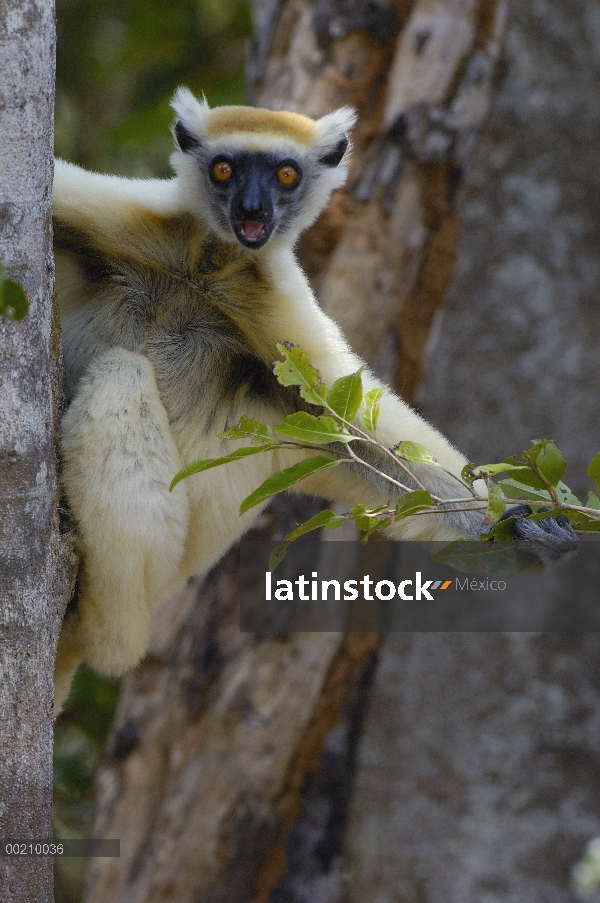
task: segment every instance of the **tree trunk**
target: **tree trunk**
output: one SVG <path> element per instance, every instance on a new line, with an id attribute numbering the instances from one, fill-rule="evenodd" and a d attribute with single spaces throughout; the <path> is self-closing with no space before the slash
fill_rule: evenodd
<path id="1" fill-rule="evenodd" d="M 59 412 L 59 335 L 53 302 L 53 263 L 51 241 L 51 207 L 54 77 L 54 5 L 15 1 L 0 5 L 0 259 L 11 277 L 23 285 L 29 298 L 29 314 L 18 323 L 0 316 L 0 565 L 1 630 L 0 635 L 0 838 L 47 839 L 52 837 L 52 788 L 53 664 L 59 625 L 71 590 L 69 546 L 59 536 L 55 435 Z M 52 858 L 0 858 L 0 898 L 4 901 L 52 901 Z"/>
<path id="2" fill-rule="evenodd" d="M 287 841 L 301 832 L 312 787 L 321 797 L 329 791 L 331 818 L 324 818 L 319 837 L 329 848 L 313 881 L 310 900 L 331 903 L 341 895 L 341 838 L 347 800 L 347 779 L 330 784 L 316 777 L 323 754 L 348 774 L 364 688 L 371 674 L 378 637 L 373 634 L 299 634 L 268 638 L 239 633 L 235 551 L 220 566 L 173 598 L 156 619 L 151 649 L 146 661 L 127 679 L 106 763 L 101 772 L 95 835 L 121 838 L 121 859 L 93 862 L 88 903 L 157 901 L 244 903 L 296 899 L 290 888 L 301 880 L 286 861 Z M 491 73 L 497 57 L 504 18 L 504 0 L 461 0 L 330 4 L 325 0 L 274 0 L 256 5 L 258 28 L 251 69 L 252 100 L 262 106 L 293 109 L 315 117 L 346 103 L 359 111 L 348 190 L 339 192 L 300 248 L 301 259 L 326 310 L 340 322 L 353 345 L 382 378 L 410 398 L 423 376 L 429 328 L 454 271 L 457 220 L 454 201 L 470 146 L 485 114 Z M 278 535 L 315 503 L 281 502 L 261 518 L 259 536 Z"/>
<path id="3" fill-rule="evenodd" d="M 559 634 L 387 636 L 385 640 L 359 751 L 348 837 L 349 903 L 388 901 L 391 886 L 401 901 L 426 900 L 430 903 L 574 903 L 571 871 L 591 839 L 600 835 L 600 693 L 600 635 Z M 421 398 L 426 416 L 476 462 L 496 461 L 525 449 L 534 435 L 553 438 L 566 455 L 568 484 L 585 499 L 591 485 L 584 471 L 599 449 L 600 345 L 599 339 L 600 257 L 598 149 L 600 142 L 600 103 L 589 101 L 598 94 L 600 8 L 596 0 L 547 0 L 530 4 L 512 0 L 510 9 L 503 77 L 471 166 L 461 204 L 462 222 L 459 272 L 446 307 L 433 367 Z M 544 585 L 547 603 L 565 603 L 565 585 L 548 578 Z M 587 589 L 597 603 L 597 582 Z"/>

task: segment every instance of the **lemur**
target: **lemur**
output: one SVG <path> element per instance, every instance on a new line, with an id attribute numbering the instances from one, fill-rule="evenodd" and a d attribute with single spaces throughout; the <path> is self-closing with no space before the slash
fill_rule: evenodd
<path id="1" fill-rule="evenodd" d="M 82 660 L 102 673 L 118 675 L 135 666 L 148 648 L 151 612 L 190 576 L 208 569 L 244 534 L 260 508 L 239 517 L 239 502 L 274 471 L 309 453 L 273 450 L 183 481 L 170 493 L 171 478 L 187 463 L 224 454 L 229 446 L 218 434 L 237 423 L 243 413 L 274 425 L 298 407 L 298 393 L 279 384 L 271 371 L 278 341 L 299 344 L 328 385 L 362 365 L 335 324 L 319 306 L 293 253 L 298 237 L 320 215 L 333 190 L 345 183 L 352 110 L 343 107 L 315 121 L 297 113 L 231 106 L 212 109 L 181 87 L 174 96 L 176 150 L 170 159 L 176 174 L 171 180 L 138 180 L 91 173 L 57 160 L 53 195 L 57 285 L 63 332 L 68 408 L 62 423 L 63 482 L 82 557 L 77 603 L 68 610 L 59 643 L 55 679 L 57 710 L 62 705 L 76 667 Z M 459 475 L 466 459 L 438 432 L 388 389 L 383 398 L 377 434 L 389 447 L 408 439 L 426 446 L 448 472 Z M 356 504 L 383 504 L 389 500 L 389 488 L 368 469 L 345 465 L 301 481 L 296 490 Z M 408 518 L 388 531 L 396 538 L 448 540 L 481 533 L 483 513 L 470 511 Z M 528 523 L 526 536 L 547 547 L 552 558 L 576 541 L 568 525 Z M 441 468 L 413 465 L 413 472 L 430 491 L 443 498 L 456 497 L 458 483 Z M 367 370 L 362 376 L 367 388 L 378 384 Z M 377 462 L 389 472 L 394 463 Z"/>

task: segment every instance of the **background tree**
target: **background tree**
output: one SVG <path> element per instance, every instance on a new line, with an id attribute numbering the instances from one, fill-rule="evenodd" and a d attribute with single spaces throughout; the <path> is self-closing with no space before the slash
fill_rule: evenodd
<path id="1" fill-rule="evenodd" d="M 11 278 L 26 288 L 30 313 L 18 321 L 8 318 L 3 304 L 0 319 L 0 595 L 2 606 L 0 638 L 0 837 L 5 838 L 51 838 L 53 660 L 60 621 L 71 592 L 74 567 L 68 542 L 60 537 L 56 464 L 56 428 L 60 411 L 59 334 L 52 302 L 53 278 L 50 219 L 50 189 L 52 178 L 54 73 L 54 5 L 15 1 L 0 5 L 0 260 Z M 52 858 L 0 858 L 0 898 L 4 901 L 52 901 Z"/>
<path id="2" fill-rule="evenodd" d="M 359 751 L 348 840 L 351 902 L 388 899 L 392 887 L 403 901 L 526 903 L 533 900 L 572 903 L 571 870 L 591 838 L 600 834 L 599 692 L 600 645 L 598 634 L 386 636 Z M 598 449 L 600 246 L 598 215 L 600 192 L 596 153 L 600 140 L 600 105 L 589 100 L 598 94 L 600 14 L 597 2 L 563 0 L 523 3 L 510 3 L 502 78 L 494 94 L 491 113 L 469 168 L 461 208 L 462 231 L 457 278 L 436 328 L 439 340 L 432 351 L 434 363 L 419 398 L 427 417 L 476 461 L 493 460 L 522 450 L 534 436 L 553 437 L 566 454 L 569 482 L 576 492 L 586 490 L 585 466 Z M 549 602 L 572 597 L 559 569 L 535 585 Z M 589 592 L 599 602 L 598 584 L 590 581 Z"/>

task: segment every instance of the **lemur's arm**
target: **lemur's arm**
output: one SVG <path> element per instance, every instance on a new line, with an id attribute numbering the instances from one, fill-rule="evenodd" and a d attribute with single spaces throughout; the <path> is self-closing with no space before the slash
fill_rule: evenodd
<path id="1" fill-rule="evenodd" d="M 314 367 L 321 372 L 324 383 L 330 387 L 337 378 L 356 371 L 363 363 L 347 344 L 338 326 L 320 308 L 302 272 L 294 263 L 290 251 L 275 251 L 269 260 L 271 278 L 277 282 L 278 274 L 285 273 L 285 280 L 279 279 L 282 289 L 281 309 L 271 339 L 274 347 L 276 341 L 290 341 L 300 346 Z M 467 498 L 469 494 L 459 477 L 467 460 L 446 438 L 389 389 L 382 399 L 377 431 L 378 440 L 390 448 L 405 440 L 421 444 L 430 451 L 441 467 L 411 464 L 406 465 L 416 479 L 412 483 L 403 467 L 389 457 L 364 443 L 355 443 L 355 451 L 369 464 L 412 488 L 424 487 L 439 499 Z M 299 484 L 296 489 L 352 504 L 382 504 L 394 497 L 394 487 L 371 470 L 355 464 L 345 465 L 316 474 Z M 483 506 L 475 504 L 448 507 L 473 508 L 469 510 L 411 516 L 390 529 L 388 533 L 398 539 L 444 541 L 462 537 L 477 536 L 485 532 Z M 542 560 L 553 560 L 577 547 L 577 539 L 565 517 L 536 523 L 530 521 L 516 522 L 513 538 Z M 381 384 L 367 369 L 363 374 L 365 390 Z M 473 487 L 484 500 L 487 496 L 486 484 L 479 479 Z M 531 514 L 521 507 L 507 511 L 507 516 Z"/>

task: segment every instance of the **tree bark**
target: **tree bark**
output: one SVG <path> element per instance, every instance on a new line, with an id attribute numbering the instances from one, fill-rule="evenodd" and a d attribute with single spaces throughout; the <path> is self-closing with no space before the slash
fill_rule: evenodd
<path id="1" fill-rule="evenodd" d="M 60 383 L 59 333 L 53 301 L 53 264 L 51 240 L 51 205 L 54 79 L 54 5 L 17 0 L 0 5 L 0 259 L 11 277 L 23 285 L 29 298 L 29 313 L 20 323 L 0 317 L 0 548 L 0 597 L 2 605 L 0 640 L 0 838 L 47 839 L 52 837 L 52 787 L 53 665 L 58 630 L 71 588 L 72 565 L 68 543 L 60 538 L 55 436 L 59 413 Z M 52 901 L 52 858 L 18 858 L 0 858 L 0 898 L 4 901 Z"/>
<path id="2" fill-rule="evenodd" d="M 121 838 L 121 859 L 94 861 L 87 900 L 137 903 L 164 900 L 246 903 L 297 899 L 291 886 L 313 879 L 291 874 L 285 851 L 305 812 L 310 785 L 325 788 L 316 778 L 323 753 L 331 759 L 337 746 L 344 746 L 343 769 L 349 770 L 361 699 L 370 675 L 378 640 L 376 634 L 299 634 L 270 638 L 239 633 L 235 551 L 222 565 L 171 600 L 156 620 L 150 654 L 127 681 L 100 780 L 95 835 Z M 410 399 L 425 370 L 427 336 L 454 269 L 457 222 L 454 197 L 472 142 L 485 114 L 491 74 L 497 58 L 504 19 L 504 0 L 436 0 L 329 3 L 325 0 L 271 0 L 255 5 L 258 27 L 251 67 L 251 100 L 266 107 L 293 109 L 315 117 L 346 103 L 359 112 L 348 190 L 339 192 L 300 248 L 300 257 L 325 308 L 341 323 L 351 343 L 383 378 Z M 343 793 L 337 785 L 336 838 L 307 898 L 333 903 L 341 894 L 341 832 L 347 800 L 347 784 Z M 286 522 L 297 524 L 303 503 L 293 500 L 262 517 L 259 536 L 282 534 Z"/>
<path id="3" fill-rule="evenodd" d="M 389 887 L 397 888 L 397 900 L 435 903 L 538 903 L 574 903 L 571 871 L 592 838 L 600 835 L 600 695 L 598 691 L 600 637 L 597 633 L 499 635 L 391 635 L 385 638 L 359 750 L 348 833 L 348 903 L 387 900 Z M 461 241 L 457 279 L 446 303 L 433 366 L 420 399 L 427 417 L 476 462 L 500 460 L 527 447 L 533 436 L 553 438 L 566 456 L 568 484 L 584 499 L 591 484 L 584 471 L 598 449 L 600 246 L 597 148 L 600 143 L 600 103 L 589 102 L 598 93 L 600 10 L 596 0 L 548 0 L 538 4 L 512 0 L 501 80 L 469 171 L 461 203 Z M 538 587 L 546 604 L 564 603 L 569 591 L 556 570 Z M 597 581 L 587 591 L 598 601 Z"/>

